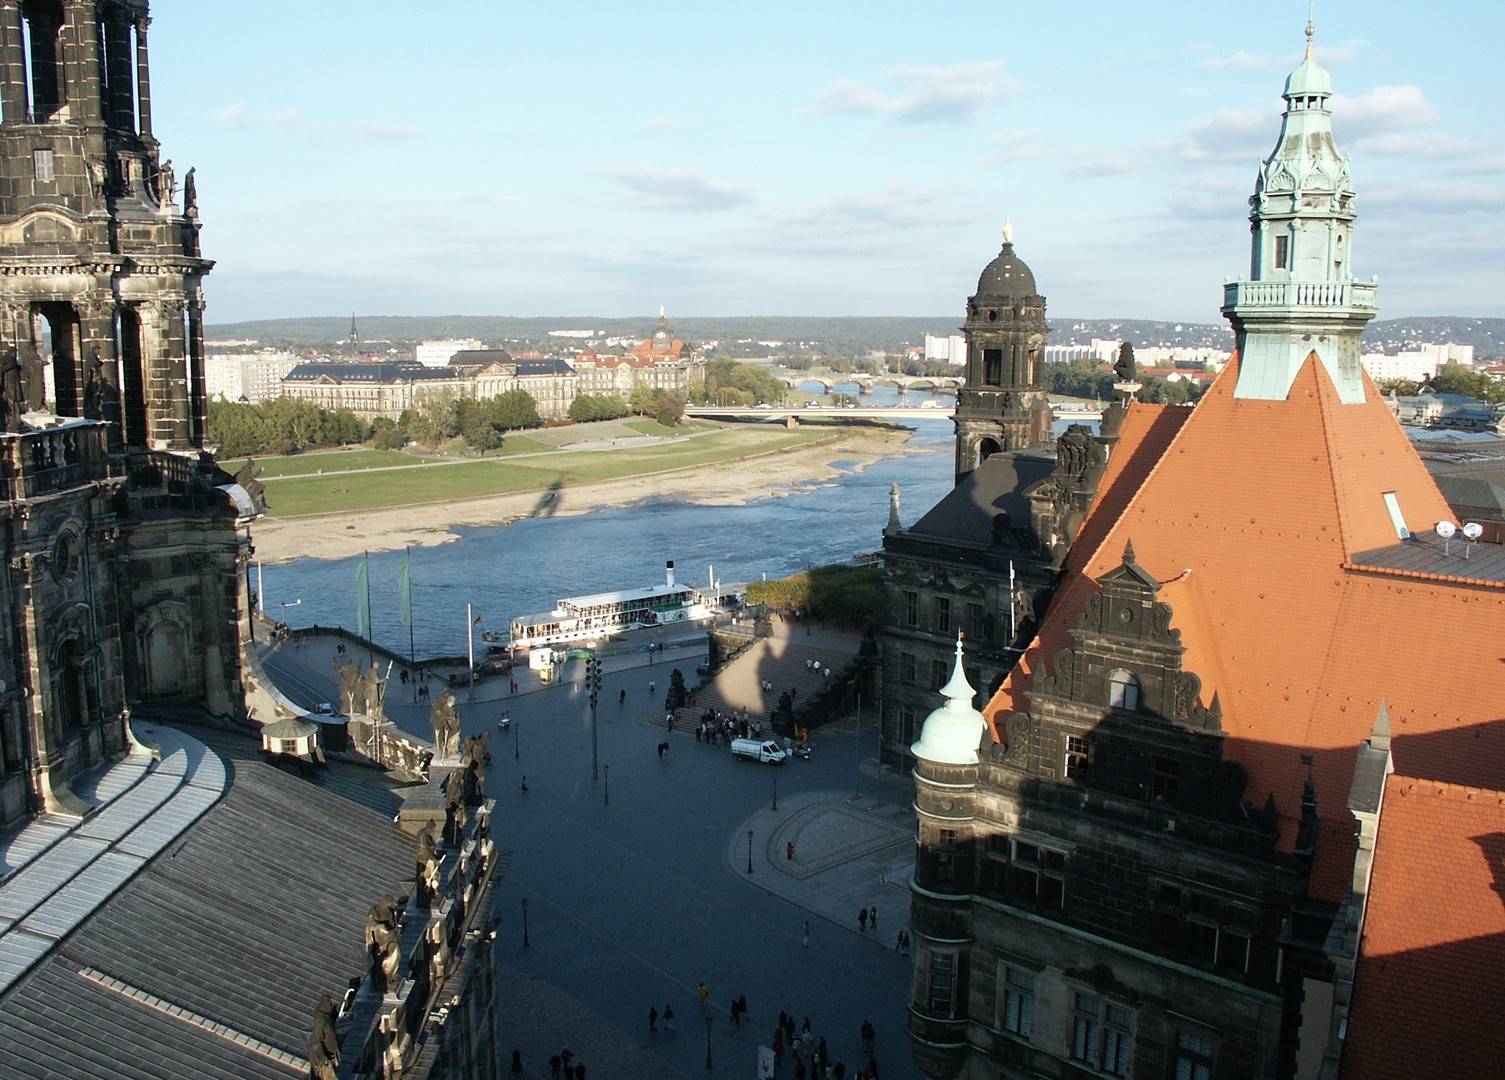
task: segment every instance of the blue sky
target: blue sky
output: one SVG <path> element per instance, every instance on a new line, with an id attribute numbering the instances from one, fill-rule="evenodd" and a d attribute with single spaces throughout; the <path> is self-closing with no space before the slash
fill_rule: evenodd
<path id="1" fill-rule="evenodd" d="M 1220 321 L 1221 281 L 1248 270 L 1247 196 L 1279 130 L 1280 88 L 1303 51 L 1307 0 L 1260 4 L 1065 2 L 586 3 L 154 0 L 150 32 L 155 130 L 179 175 L 196 166 L 205 254 L 219 263 L 206 283 L 210 324 L 253 318 L 356 314 L 598 315 L 794 315 L 956 315 L 957 322 L 1007 218 L 1054 316 Z M 1505 77 L 1494 51 L 1505 36 L 1505 6 L 1318 0 L 1317 56 L 1334 77 L 1334 128 L 1359 190 L 1354 272 L 1379 275 L 1381 318 L 1429 314 L 1505 316 Z"/>

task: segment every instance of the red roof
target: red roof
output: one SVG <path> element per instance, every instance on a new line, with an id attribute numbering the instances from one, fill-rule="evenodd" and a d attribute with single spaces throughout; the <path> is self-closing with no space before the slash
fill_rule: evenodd
<path id="1" fill-rule="evenodd" d="M 1126 504 L 1100 501 L 1081 532 L 1039 636 L 985 711 L 996 734 L 999 712 L 1012 708 L 1043 661 L 1071 644 L 1069 634 L 1098 578 L 1118 566 L 1131 540 L 1140 566 L 1162 583 L 1178 579 L 1164 592 L 1185 649 L 1184 668 L 1202 677 L 1204 706 L 1219 696 L 1228 757 L 1241 761 L 1251 776 L 1245 799 L 1260 806 L 1272 795 L 1281 817 L 1281 848 L 1292 848 L 1306 773 L 1301 755 L 1311 754 L 1321 823 L 1310 890 L 1319 900 L 1341 901 L 1351 878 L 1355 828 L 1346 807 L 1357 746 L 1370 732 L 1382 699 L 1389 701 L 1397 769 L 1450 782 L 1500 785 L 1505 776 L 1505 733 L 1483 727 L 1501 713 L 1494 690 L 1505 649 L 1505 590 L 1488 583 L 1460 583 L 1364 572 L 1351 566 L 1352 557 L 1399 542 L 1383 494 L 1392 493 L 1411 531 L 1426 531 L 1453 514 L 1370 379 L 1362 404 L 1342 405 L 1321 363 L 1311 355 L 1284 401 L 1235 399 L 1239 360 L 1233 357 Z M 1135 405 L 1124 422 L 1126 430 L 1143 408 Z"/>
<path id="2" fill-rule="evenodd" d="M 1343 1078 L 1396 1077 L 1484 1077 L 1500 1074 L 1505 1060 L 1505 1027 L 1500 1024 L 1494 1006 L 1505 997 L 1505 795 L 1498 791 L 1419 781 L 1395 774 L 1386 782 L 1360 964 L 1356 975 L 1341 1071 Z"/>

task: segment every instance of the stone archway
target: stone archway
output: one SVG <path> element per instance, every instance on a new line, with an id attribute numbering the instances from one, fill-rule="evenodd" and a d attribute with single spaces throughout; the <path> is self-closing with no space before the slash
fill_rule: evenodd
<path id="1" fill-rule="evenodd" d="M 202 672 L 189 662 L 191 637 L 186 624 L 178 612 L 159 610 L 151 614 L 141 637 L 142 662 L 145 675 L 145 693 L 148 698 L 173 698 L 198 695 L 202 690 Z"/>

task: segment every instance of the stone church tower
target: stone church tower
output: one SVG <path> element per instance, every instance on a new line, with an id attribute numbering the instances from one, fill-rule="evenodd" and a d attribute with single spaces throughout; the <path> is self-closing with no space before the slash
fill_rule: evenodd
<path id="1" fill-rule="evenodd" d="M 240 650 L 250 618 L 242 567 L 250 551 L 244 528 L 258 507 L 206 453 L 201 280 L 213 265 L 200 256 L 194 171 L 179 185 L 152 132 L 146 0 L 0 0 L 0 737 L 0 828 L 32 812 L 79 813 L 88 809 L 70 793 L 70 778 L 125 750 L 129 712 L 168 705 L 243 719 Z"/>
<path id="2" fill-rule="evenodd" d="M 958 484 L 991 454 L 1022 449 L 1049 440 L 1049 417 L 1045 391 L 1037 382 L 1048 328 L 1045 319 L 1045 298 L 1037 293 L 1034 277 L 1028 266 L 1014 254 L 1011 225 L 1005 225 L 1002 251 L 983 269 L 976 294 L 969 299 L 963 332 L 967 342 L 967 364 L 956 407 L 956 480 Z"/>

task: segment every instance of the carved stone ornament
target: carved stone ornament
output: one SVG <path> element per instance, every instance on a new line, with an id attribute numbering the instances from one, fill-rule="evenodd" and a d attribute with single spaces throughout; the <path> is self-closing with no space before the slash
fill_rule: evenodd
<path id="1" fill-rule="evenodd" d="M 1025 749 L 1028 738 L 1033 726 L 1031 715 L 1026 711 L 1018 711 L 1008 714 L 1005 726 L 1007 743 L 1002 756 L 1004 760 L 1014 764 L 1021 763 L 1025 755 Z"/>

